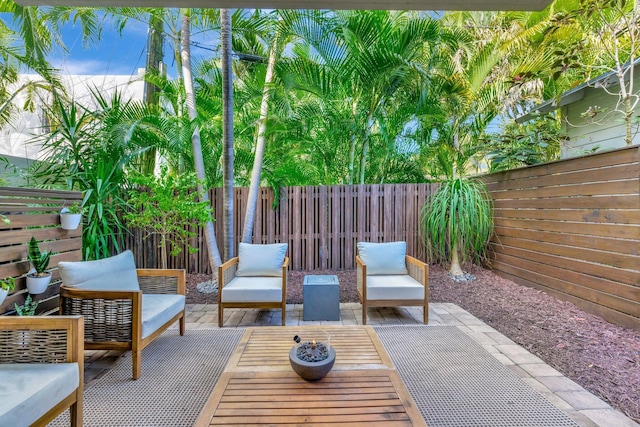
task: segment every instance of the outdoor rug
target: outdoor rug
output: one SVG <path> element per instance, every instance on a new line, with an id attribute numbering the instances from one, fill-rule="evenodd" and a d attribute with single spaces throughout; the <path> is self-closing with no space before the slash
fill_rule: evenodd
<path id="1" fill-rule="evenodd" d="M 507 367 L 503 365 L 475 341 L 457 328 L 450 326 L 392 326 L 374 328 L 429 427 L 551 427 L 578 426 L 571 418 L 551 403 Z"/>
<path id="2" fill-rule="evenodd" d="M 84 393 L 84 427 L 183 427 L 192 426 L 206 402 L 243 333 L 244 329 L 205 329 L 199 330 L 187 330 L 184 336 L 179 336 L 176 329 L 167 331 L 142 351 L 142 376 L 137 380 L 131 380 L 131 352 L 125 353 L 115 367 L 87 387 Z M 57 427 L 69 427 L 68 410 L 49 425 Z"/>

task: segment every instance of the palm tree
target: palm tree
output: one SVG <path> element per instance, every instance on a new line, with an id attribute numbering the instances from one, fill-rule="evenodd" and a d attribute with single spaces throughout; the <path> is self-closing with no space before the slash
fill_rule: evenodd
<path id="1" fill-rule="evenodd" d="M 198 119 L 196 110 L 193 81 L 191 71 L 190 42 L 190 10 L 184 7 L 181 11 L 181 46 L 182 68 L 188 113 L 190 119 L 195 122 Z M 198 191 L 201 202 L 209 202 L 209 198 L 207 190 L 203 185 L 206 179 L 199 129 L 196 125 L 191 138 L 195 168 L 198 180 Z M 212 272 L 216 271 L 218 266 L 222 264 L 219 251 L 217 246 L 215 233 L 211 217 L 205 226 L 205 235 L 209 257 L 210 264 Z"/>
<path id="2" fill-rule="evenodd" d="M 279 54 L 279 41 L 282 36 L 282 15 L 278 14 L 278 23 L 269 53 L 265 78 L 260 107 L 253 165 L 243 227 L 242 237 L 241 242 L 248 243 L 252 242 L 253 227 L 256 211 L 258 195 L 261 182 L 261 176 L 266 142 L 267 120 L 269 109 L 269 104 L 271 89 L 273 83 L 276 60 Z"/>
<path id="3" fill-rule="evenodd" d="M 232 38 L 231 18 L 228 9 L 221 9 L 220 13 L 221 27 L 221 42 L 222 48 L 221 52 L 222 76 L 223 132 L 223 199 L 224 211 L 223 215 L 224 231 L 224 256 L 226 261 L 234 257 L 234 230 L 233 223 L 234 201 L 234 141 L 233 130 L 234 126 L 233 111 L 233 82 L 231 36 Z"/>

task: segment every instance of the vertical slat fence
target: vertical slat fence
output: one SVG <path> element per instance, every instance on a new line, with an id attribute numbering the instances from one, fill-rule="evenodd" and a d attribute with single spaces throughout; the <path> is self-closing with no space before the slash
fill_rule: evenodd
<path id="1" fill-rule="evenodd" d="M 354 185 L 291 187 L 282 188 L 279 202 L 274 205 L 275 195 L 271 188 L 261 188 L 257 202 L 252 243 L 288 242 L 289 246 L 290 268 L 294 270 L 342 270 L 355 268 L 356 242 L 361 241 L 383 241 L 406 240 L 410 254 L 424 259 L 425 251 L 419 228 L 419 212 L 426 199 L 437 187 L 430 184 L 402 184 L 398 185 Z M 199 252 L 192 254 L 185 250 L 179 255 L 169 259 L 169 268 L 183 268 L 192 273 L 210 273 L 204 233 L 201 231 L 199 236 L 191 241 Z M 138 266 L 149 268 L 158 267 L 159 253 L 155 240 L 143 238 L 140 231 L 133 230 L 131 235 L 125 237 L 124 247 L 133 249 Z M 240 242 L 249 188 L 235 188 L 234 236 L 236 243 Z M 222 193 L 221 189 L 211 189 L 210 197 L 216 218 L 214 225 L 219 250 L 223 254 Z M 150 251 L 156 254 L 146 254 Z"/>

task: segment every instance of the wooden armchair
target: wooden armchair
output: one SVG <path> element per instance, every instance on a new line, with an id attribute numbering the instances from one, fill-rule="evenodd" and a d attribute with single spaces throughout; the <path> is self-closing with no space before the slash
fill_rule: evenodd
<path id="1" fill-rule="evenodd" d="M 362 306 L 362 324 L 366 325 L 367 307 L 423 306 L 423 323 L 428 324 L 428 302 L 429 298 L 428 277 L 428 264 L 406 254 L 406 242 L 376 243 L 367 243 L 361 242 L 357 244 L 359 253 L 356 257 L 357 290 Z"/>
<path id="2" fill-rule="evenodd" d="M 223 309 L 228 308 L 236 308 L 281 309 L 281 325 L 286 326 L 287 271 L 289 263 L 289 258 L 285 256 L 288 244 L 277 244 L 255 245 L 240 243 L 237 257 L 233 258 L 218 267 L 218 326 L 222 328 L 224 321 Z"/>
<path id="3" fill-rule="evenodd" d="M 180 336 L 185 334 L 185 309 L 186 275 L 184 270 L 156 269 L 136 269 L 131 252 L 127 250 L 121 254 L 103 260 L 80 262 L 63 262 L 59 263 L 63 283 L 60 288 L 60 314 L 81 314 L 85 316 L 84 348 L 92 350 L 97 349 L 132 351 L 132 379 L 138 379 L 141 374 L 141 351 L 178 320 Z"/>
<path id="4" fill-rule="evenodd" d="M 0 375 L 5 387 L 0 387 L 0 425 L 7 426 L 29 425 L 34 426 L 45 426 L 69 407 L 71 427 L 81 427 L 83 423 L 83 393 L 84 371 L 83 338 L 83 318 L 79 316 L 0 316 Z"/>

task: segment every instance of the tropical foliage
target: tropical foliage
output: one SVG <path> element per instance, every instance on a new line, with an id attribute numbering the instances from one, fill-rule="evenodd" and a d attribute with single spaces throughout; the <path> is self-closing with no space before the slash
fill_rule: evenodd
<path id="1" fill-rule="evenodd" d="M 168 164 L 170 176 L 196 171 L 203 201 L 210 186 L 265 186 L 388 183 L 441 181 L 453 199 L 454 190 L 468 191 L 469 175 L 556 159 L 562 137 L 557 116 L 521 125 L 512 121 L 540 100 L 553 98 L 569 88 L 633 58 L 637 50 L 637 8 L 622 0 L 593 1 L 557 0 L 540 12 L 458 12 L 439 15 L 414 11 L 272 11 L 239 9 L 235 11 L 119 8 L 95 9 L 22 7 L 9 0 L 0 0 L 0 8 L 12 21 L 0 24 L 0 127 L 10 123 L 17 109 L 31 108 L 37 98 L 50 100 L 47 116 L 51 127 L 36 139 L 47 159 L 33 174 L 40 184 L 84 191 L 87 227 L 83 229 L 85 259 L 100 258 L 119 248 L 131 176 L 157 174 L 157 164 Z M 135 20 L 149 26 L 152 39 L 145 78 L 147 90 L 145 101 L 128 101 L 119 93 L 109 95 L 94 87 L 91 109 L 68 98 L 46 59 L 52 49 L 66 49 L 59 35 L 61 25 L 72 20 L 81 24 L 82 38 L 89 45 L 99 43 L 100 22 L 111 22 L 122 29 Z M 438 256 L 457 251 L 443 251 L 440 243 L 459 241 L 465 253 L 469 240 L 478 257 L 480 246 L 474 237 L 459 239 L 457 231 L 432 244 Z M 192 55 L 191 34 L 205 34 L 214 46 L 202 56 Z M 21 87 L 17 76 L 29 70 L 43 77 L 37 84 Z M 15 104 L 15 91 L 29 92 L 25 105 Z M 175 72 L 163 73 L 162 58 L 175 66 Z M 222 30 L 227 41 L 229 19 L 231 24 L 230 43 L 222 47 Z M 243 240 L 250 240 L 251 224 L 246 225 Z M 232 240 L 225 239 L 226 254 L 232 253 Z M 206 239 L 218 252 L 214 234 Z M 223 82 L 232 82 L 232 90 L 222 91 Z M 468 208 L 477 215 L 484 215 L 484 209 Z M 252 219 L 251 202 L 244 216 Z"/>
<path id="2" fill-rule="evenodd" d="M 199 202 L 196 190 L 197 179 L 194 173 L 176 175 L 170 174 L 166 167 L 162 167 L 158 177 L 150 176 L 139 173 L 132 174 L 130 181 L 132 187 L 129 191 L 128 201 L 131 209 L 123 216 L 129 227 L 144 229 L 149 236 L 158 236 L 162 255 L 162 268 L 167 268 L 168 262 L 168 254 L 177 255 L 185 245 L 190 252 L 197 252 L 197 248 L 191 245 L 190 239 L 198 235 L 194 230 L 203 225 L 209 220 L 210 209 L 208 202 Z"/>

